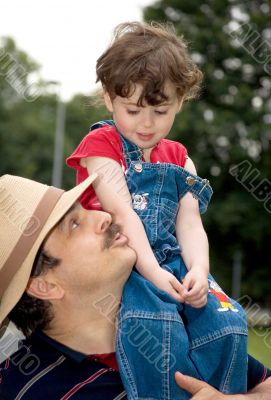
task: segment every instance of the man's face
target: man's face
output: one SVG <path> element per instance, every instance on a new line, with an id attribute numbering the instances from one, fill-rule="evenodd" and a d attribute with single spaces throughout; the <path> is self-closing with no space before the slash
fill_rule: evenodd
<path id="1" fill-rule="evenodd" d="M 61 260 L 59 265 L 51 271 L 55 279 L 64 290 L 66 294 L 77 295 L 83 295 L 84 292 L 92 294 L 114 292 L 121 288 L 128 278 L 136 259 L 135 252 L 127 245 L 128 239 L 118 231 L 121 229 L 116 225 L 112 224 L 112 219 L 109 214 L 101 211 L 88 211 L 84 209 L 77 202 L 74 207 L 70 210 L 54 229 L 46 241 L 44 247 L 46 253 Z"/>

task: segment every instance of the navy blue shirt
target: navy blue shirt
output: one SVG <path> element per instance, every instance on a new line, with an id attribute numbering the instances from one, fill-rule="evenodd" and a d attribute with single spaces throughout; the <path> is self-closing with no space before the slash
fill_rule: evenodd
<path id="1" fill-rule="evenodd" d="M 74 400 L 114 400 L 127 399 L 118 371 L 94 360 L 90 357 L 67 347 L 55 341 L 42 333 L 36 333 L 29 339 L 22 342 L 18 351 L 0 365 L 0 400 L 32 400 L 36 399 L 43 400 L 66 400 L 70 398 Z M 267 370 L 261 363 L 249 356 L 248 390 L 271 375 L 271 371 Z"/>
<path id="2" fill-rule="evenodd" d="M 61 400 L 65 400 L 71 398 L 71 400 L 118 400 L 127 398 L 121 381 L 119 372 L 107 366 L 97 362 L 82 353 L 73 350 L 55 341 L 42 333 L 36 333 L 28 340 L 23 341 L 18 351 L 0 365 L 0 400 L 12 400 L 16 399 L 29 400 Z"/>

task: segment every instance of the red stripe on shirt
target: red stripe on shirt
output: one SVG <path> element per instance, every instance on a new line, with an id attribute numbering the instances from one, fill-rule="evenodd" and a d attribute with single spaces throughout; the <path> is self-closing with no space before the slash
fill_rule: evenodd
<path id="1" fill-rule="evenodd" d="M 103 368 L 92 375 L 87 379 L 84 381 L 74 386 L 68 393 L 63 396 L 60 400 L 66 400 L 68 399 L 76 392 L 81 388 L 87 384 L 92 382 L 102 375 L 108 371 L 108 369 Z"/>
<path id="2" fill-rule="evenodd" d="M 264 371 L 260 381 L 259 383 L 263 382 L 265 380 L 267 375 L 267 371 L 266 367 L 264 367 Z"/>
<path id="3" fill-rule="evenodd" d="M 9 368 L 10 360 L 8 357 L 5 361 L 5 364 L 4 369 L 8 369 Z M 2 382 L 2 378 L 3 380 L 1 373 L 0 374 L 0 385 Z"/>

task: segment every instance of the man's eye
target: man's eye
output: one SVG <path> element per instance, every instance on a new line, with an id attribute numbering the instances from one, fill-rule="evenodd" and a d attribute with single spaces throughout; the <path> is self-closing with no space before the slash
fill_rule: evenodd
<path id="1" fill-rule="evenodd" d="M 72 230 L 76 229 L 79 225 L 79 224 L 76 220 L 72 220 L 71 223 L 70 227 L 71 225 L 71 230 Z"/>

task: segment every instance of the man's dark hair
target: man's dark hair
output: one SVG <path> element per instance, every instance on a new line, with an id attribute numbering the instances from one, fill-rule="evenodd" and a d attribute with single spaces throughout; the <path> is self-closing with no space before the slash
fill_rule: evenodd
<path id="1" fill-rule="evenodd" d="M 28 337 L 37 330 L 44 330 L 49 324 L 53 317 L 52 307 L 50 302 L 39 299 L 27 294 L 25 291 L 19 301 L 9 314 L 8 317 L 26 337 Z M 45 253 L 42 246 L 36 256 L 31 273 L 31 277 L 36 277 L 42 275 L 49 269 L 56 267 L 60 262 L 60 260 Z"/>

